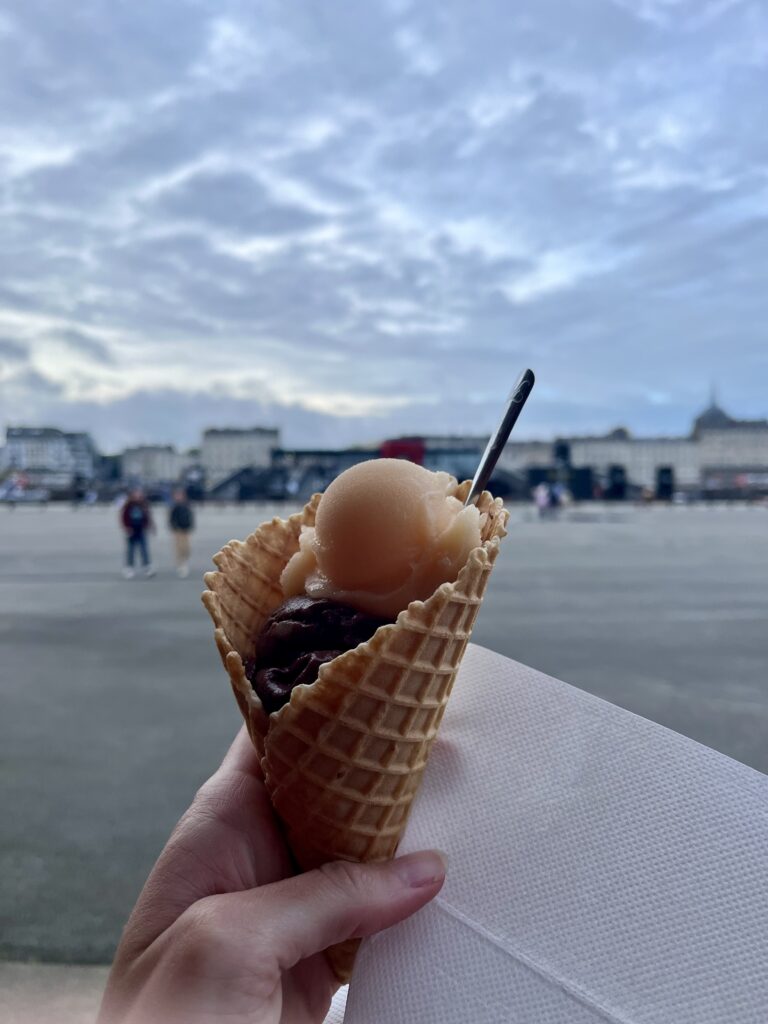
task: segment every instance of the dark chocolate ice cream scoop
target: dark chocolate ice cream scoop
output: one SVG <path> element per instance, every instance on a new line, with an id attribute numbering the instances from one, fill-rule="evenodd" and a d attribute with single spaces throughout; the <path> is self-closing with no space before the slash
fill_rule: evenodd
<path id="1" fill-rule="evenodd" d="M 334 601 L 300 596 L 291 598 L 278 607 L 266 621 L 256 643 L 256 657 L 245 665 L 249 680 L 267 712 L 271 714 L 288 702 L 292 690 L 296 685 L 315 682 L 321 665 L 369 639 L 379 627 L 391 621 L 366 614 Z"/>

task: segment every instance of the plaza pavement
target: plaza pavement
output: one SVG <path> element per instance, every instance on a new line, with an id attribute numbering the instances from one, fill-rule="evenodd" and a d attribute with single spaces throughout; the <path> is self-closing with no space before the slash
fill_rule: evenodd
<path id="1" fill-rule="evenodd" d="M 153 579 L 123 580 L 119 574 L 121 546 L 114 509 L 0 508 L 0 668 L 3 711 L 0 717 L 0 921 L 0 960 L 87 964 L 108 963 L 126 916 L 163 841 L 199 785 L 215 767 L 239 723 L 199 600 L 202 573 L 210 566 L 210 556 L 231 536 L 245 536 L 266 514 L 263 506 L 201 510 L 190 579 L 176 580 L 170 565 L 171 544 L 160 513 L 160 532 L 153 542 L 159 574 Z M 768 573 L 768 510 L 762 507 L 600 508 L 575 509 L 556 522 L 538 522 L 528 509 L 516 509 L 473 639 L 714 747 L 761 770 L 768 771 Z M 70 972 L 71 1006 L 91 1005 L 104 974 Z M 34 968 L 7 962 L 0 971 L 0 992 L 29 986 Z"/>

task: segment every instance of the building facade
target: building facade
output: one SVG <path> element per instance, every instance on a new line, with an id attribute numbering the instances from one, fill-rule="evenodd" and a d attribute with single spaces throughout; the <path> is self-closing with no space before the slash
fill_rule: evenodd
<path id="1" fill-rule="evenodd" d="M 179 480 L 185 467 L 185 457 L 171 445 L 143 445 L 126 449 L 122 455 L 122 477 L 126 482 L 146 485 L 174 483 Z"/>
<path id="2" fill-rule="evenodd" d="M 200 451 L 200 462 L 205 472 L 208 488 L 214 487 L 237 471 L 247 467 L 254 468 L 268 468 L 271 464 L 273 450 L 280 448 L 280 431 L 272 428 L 255 427 L 248 429 L 224 428 L 214 428 L 206 430 L 203 435 Z"/>
<path id="3" fill-rule="evenodd" d="M 80 432 L 71 432 L 65 434 L 74 462 L 74 473 L 81 481 L 89 481 L 96 477 L 100 456 L 89 433 Z"/>
<path id="4" fill-rule="evenodd" d="M 603 436 L 581 436 L 563 437 L 553 441 L 509 441 L 499 463 L 499 468 L 515 474 L 562 469 L 588 471 L 594 479 L 596 488 L 602 489 L 611 478 L 624 480 L 630 488 L 649 490 L 657 494 L 669 490 L 696 493 L 706 496 L 709 491 L 728 493 L 768 490 L 768 420 L 738 420 L 729 415 L 713 401 L 694 421 L 690 435 L 681 437 L 633 437 L 627 429 L 619 428 Z"/>
<path id="5" fill-rule="evenodd" d="M 92 480 L 95 475 L 98 454 L 90 435 L 83 433 L 67 433 L 56 427 L 7 427 L 5 446 L 3 452 L 3 469 L 23 473 L 34 485 L 54 491 L 65 491 L 77 481 L 84 482 Z"/>

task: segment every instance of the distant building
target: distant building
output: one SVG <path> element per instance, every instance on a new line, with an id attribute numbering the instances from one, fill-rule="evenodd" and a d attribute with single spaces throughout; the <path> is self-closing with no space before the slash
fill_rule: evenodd
<path id="1" fill-rule="evenodd" d="M 122 480 L 122 454 L 111 454 L 109 455 L 101 455 L 98 462 L 97 471 L 97 476 L 102 483 L 116 485 Z"/>
<path id="2" fill-rule="evenodd" d="M 64 473 L 71 475 L 74 470 L 75 460 L 64 432 L 56 428 L 44 427 L 7 427 L 5 460 L 8 467 L 28 472 L 39 472 Z"/>
<path id="3" fill-rule="evenodd" d="M 431 452 L 447 451 L 474 452 L 482 454 L 488 442 L 488 435 L 427 435 L 422 438 L 425 448 Z"/>
<path id="4" fill-rule="evenodd" d="M 702 468 L 737 467 L 748 465 L 768 467 L 768 419 L 744 420 L 731 418 L 715 405 L 710 405 L 694 422 L 692 434 L 700 449 L 700 461 Z"/>
<path id="5" fill-rule="evenodd" d="M 85 481 L 92 480 L 97 474 L 100 457 L 92 439 L 88 433 L 80 432 L 73 432 L 65 434 L 74 462 L 74 471 L 76 476 Z"/>
<path id="6" fill-rule="evenodd" d="M 689 436 L 635 437 L 623 426 L 599 436 L 565 436 L 551 440 L 512 440 L 505 446 L 494 475 L 500 492 L 527 494 L 539 480 L 562 480 L 570 485 L 580 499 L 602 494 L 618 498 L 644 489 L 660 497 L 670 497 L 676 491 L 715 496 L 768 494 L 768 420 L 738 420 L 725 413 L 713 396 L 708 407 L 694 420 Z M 486 436 L 447 436 L 417 437 L 407 436 L 382 442 L 381 456 L 409 459 L 433 470 L 447 470 L 460 479 L 471 477 L 488 440 Z"/>
<path id="7" fill-rule="evenodd" d="M 314 492 L 324 490 L 332 480 L 342 472 L 358 463 L 380 457 L 379 447 L 356 447 L 341 449 L 289 449 L 275 448 L 272 453 L 272 471 L 271 484 L 273 495 L 281 486 L 284 496 L 305 499 Z"/>
<path id="8" fill-rule="evenodd" d="M 247 468 L 266 468 L 271 465 L 273 449 L 280 448 L 280 431 L 272 428 L 254 427 L 249 429 L 225 428 L 211 428 L 204 432 L 200 449 L 200 463 L 205 472 L 208 487 L 213 488 L 240 469 Z"/>
<path id="9" fill-rule="evenodd" d="M 552 441 L 512 441 L 507 444 L 499 462 L 500 468 L 513 473 L 526 473 L 532 480 L 536 475 L 568 470 L 581 471 L 581 480 L 590 479 L 600 491 L 622 480 L 625 488 L 644 488 L 664 497 L 677 490 L 701 493 L 768 493 L 768 420 L 740 420 L 732 418 L 713 399 L 709 406 L 695 419 L 688 437 L 635 437 L 623 426 L 601 436 L 565 436 Z"/>
<path id="10" fill-rule="evenodd" d="M 730 496 L 736 494 L 768 494 L 768 419 L 742 420 L 731 418 L 713 400 L 709 407 L 695 420 L 692 435 L 699 449 L 701 487 L 704 494 L 714 496 Z"/>
<path id="11" fill-rule="evenodd" d="M 121 455 L 122 478 L 127 482 L 138 482 L 145 486 L 157 484 L 171 484 L 178 481 L 186 465 L 186 458 L 171 445 L 142 445 L 126 449 Z"/>
<path id="12" fill-rule="evenodd" d="M 431 436 L 406 436 L 382 441 L 380 452 L 382 458 L 404 458 L 423 466 L 432 471 L 445 471 L 462 480 L 473 476 L 488 440 L 485 436 L 436 435 Z"/>
<path id="13" fill-rule="evenodd" d="M 94 478 L 98 454 L 90 435 L 83 433 L 68 433 L 52 427 L 21 427 L 7 427 L 3 459 L 4 469 L 22 472 L 33 485 L 49 489 L 53 492 L 69 490 L 75 480 L 88 481 Z"/>
<path id="14" fill-rule="evenodd" d="M 434 471 L 446 471 L 462 479 L 472 476 L 487 442 L 487 438 L 464 438 L 455 436 L 433 437 L 409 436 L 386 440 L 376 447 L 355 447 L 340 449 L 275 449 L 272 454 L 273 475 L 270 482 L 274 494 L 281 484 L 286 496 L 305 498 L 315 491 L 323 491 L 335 477 L 356 464 L 378 458 L 405 459 Z"/>
<path id="15" fill-rule="evenodd" d="M 380 457 L 381 452 L 378 447 L 356 447 L 341 449 L 286 449 L 278 448 L 273 450 L 271 462 L 273 468 L 280 468 L 295 471 L 302 471 L 306 469 L 321 469 L 335 475 L 358 463 Z"/>

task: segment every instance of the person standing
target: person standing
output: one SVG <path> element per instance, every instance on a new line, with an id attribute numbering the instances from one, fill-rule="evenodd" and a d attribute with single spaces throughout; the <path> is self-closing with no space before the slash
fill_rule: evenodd
<path id="1" fill-rule="evenodd" d="M 137 487 L 131 490 L 121 509 L 121 522 L 127 538 L 126 557 L 126 564 L 123 570 L 123 575 L 127 578 L 132 578 L 134 574 L 134 562 L 136 550 L 138 549 L 146 577 L 154 576 L 154 570 L 151 563 L 147 539 L 147 533 L 154 528 L 150 507 L 141 488 Z"/>
<path id="2" fill-rule="evenodd" d="M 548 484 L 542 481 L 534 488 L 533 493 L 534 502 L 540 518 L 545 518 L 548 514 L 550 510 L 551 492 Z"/>
<path id="3" fill-rule="evenodd" d="M 169 527 L 173 534 L 177 575 L 181 578 L 186 578 L 189 573 L 190 543 L 190 536 L 194 528 L 194 513 L 185 490 L 177 489 L 174 493 L 168 521 Z"/>

